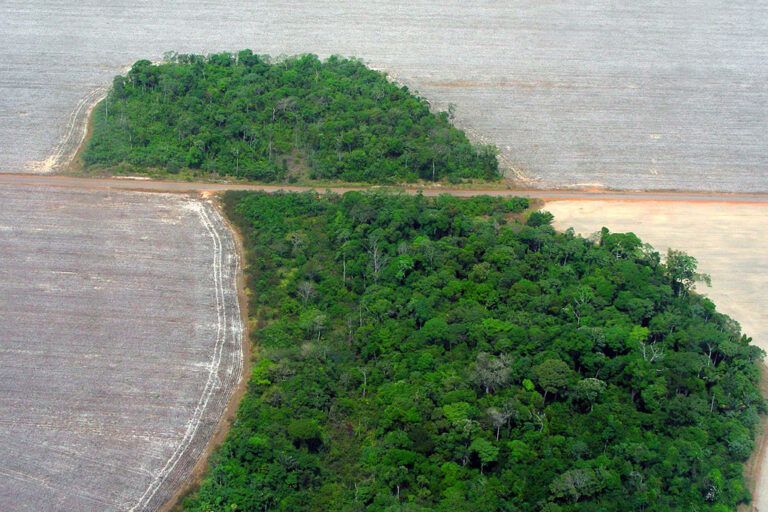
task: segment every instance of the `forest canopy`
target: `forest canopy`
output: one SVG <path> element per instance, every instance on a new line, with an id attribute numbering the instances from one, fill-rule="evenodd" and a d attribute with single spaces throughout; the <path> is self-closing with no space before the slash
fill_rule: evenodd
<path id="1" fill-rule="evenodd" d="M 164 63 L 154 64 L 146 60 L 136 62 L 126 76 L 117 76 L 106 99 L 99 104 L 93 115 L 93 134 L 82 155 L 85 166 L 91 168 L 126 166 L 135 173 L 159 168 L 171 173 L 190 168 L 198 172 L 265 181 L 315 179 L 378 183 L 448 180 L 454 182 L 471 179 L 493 180 L 500 177 L 495 146 L 474 146 L 462 131 L 453 126 L 448 112 L 432 112 L 427 101 L 356 60 L 333 56 L 323 61 L 313 54 L 275 60 L 245 50 L 238 53 L 223 53 L 207 56 L 170 54 Z"/>
<path id="2" fill-rule="evenodd" d="M 543 511 L 548 512 L 727 511 L 750 499 L 742 474 L 764 403 L 758 390 L 760 350 L 741 334 L 737 323 L 718 312 L 711 301 L 695 293 L 695 259 L 673 252 L 666 261 L 634 235 L 603 231 L 591 240 L 553 231 L 548 213 L 526 214 L 527 199 L 427 197 L 354 192 L 342 195 L 229 192 L 223 198 L 225 209 L 244 235 L 252 330 L 257 352 L 249 387 L 227 439 L 211 459 L 211 467 L 199 490 L 184 502 L 187 510 L 384 511 Z"/>

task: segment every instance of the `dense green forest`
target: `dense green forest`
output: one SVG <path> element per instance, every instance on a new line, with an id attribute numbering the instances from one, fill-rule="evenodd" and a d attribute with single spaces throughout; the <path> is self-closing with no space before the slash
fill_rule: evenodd
<path id="1" fill-rule="evenodd" d="M 93 134 L 82 156 L 86 167 L 94 168 L 122 166 L 135 173 L 160 168 L 173 173 L 184 169 L 265 181 L 312 179 L 381 183 L 409 182 L 420 180 L 459 182 L 468 179 L 497 179 L 500 175 L 494 146 L 473 146 L 464 133 L 453 126 L 448 112 L 432 113 L 426 100 L 387 80 L 384 74 L 370 69 L 357 60 L 332 57 L 322 61 L 312 54 L 274 61 L 246 50 L 236 54 L 222 53 L 206 57 L 195 55 L 174 55 L 158 66 L 146 60 L 136 62 L 126 76 L 116 76 L 111 91 L 93 113 Z"/>
<path id="2" fill-rule="evenodd" d="M 699 276 L 693 258 L 672 250 L 664 260 L 634 235 L 603 232 L 591 240 L 553 231 L 549 213 L 525 213 L 526 199 L 457 198 L 351 193 L 341 196 L 231 192 L 222 197 L 227 212 L 244 234 L 256 357 L 249 388 L 227 439 L 214 456 L 201 488 L 184 502 L 187 510 L 382 511 L 544 511 L 548 512 L 729 511 L 750 498 L 742 476 L 743 462 L 750 454 L 759 413 L 765 408 L 758 389 L 760 351 L 739 333 L 739 326 L 692 289 Z"/>

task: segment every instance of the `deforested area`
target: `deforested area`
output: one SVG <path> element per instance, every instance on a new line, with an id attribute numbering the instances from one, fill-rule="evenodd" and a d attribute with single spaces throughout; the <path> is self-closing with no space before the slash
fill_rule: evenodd
<path id="1" fill-rule="evenodd" d="M 764 404 L 758 388 L 758 364 L 763 354 L 713 302 L 696 292 L 696 283 L 706 279 L 686 253 L 672 251 L 665 259 L 634 235 L 603 231 L 593 240 L 554 231 L 549 213 L 527 211 L 527 199 L 429 197 L 353 192 L 342 195 L 229 192 L 224 195 L 225 210 L 244 235 L 251 302 L 249 311 L 259 355 L 237 418 L 198 492 L 184 502 L 186 510 L 485 511 L 509 510 L 559 512 L 734 510 L 750 498 L 742 473 Z"/>
<path id="2" fill-rule="evenodd" d="M 312 55 L 275 59 L 245 50 L 237 53 L 221 53 L 208 56 L 172 54 L 165 63 L 157 65 L 145 60 L 136 62 L 126 76 L 117 76 L 106 99 L 97 107 L 93 117 L 93 134 L 82 157 L 87 168 L 108 168 L 122 172 L 169 172 L 173 174 L 185 169 L 212 174 L 267 181 L 320 179 L 375 183 L 412 182 L 418 180 L 458 182 L 469 179 L 491 180 L 500 178 L 495 146 L 474 146 L 463 133 L 452 125 L 449 112 L 432 113 L 426 100 L 387 80 L 385 74 L 367 68 L 361 61 L 333 56 L 323 61 Z"/>
<path id="3" fill-rule="evenodd" d="M 5 185 L 0 191 L 0 511 L 155 511 L 186 481 L 219 421 L 229 397 L 242 372 L 241 326 L 235 281 L 238 263 L 233 240 L 220 215 L 209 203 L 182 195 L 140 193 Z"/>

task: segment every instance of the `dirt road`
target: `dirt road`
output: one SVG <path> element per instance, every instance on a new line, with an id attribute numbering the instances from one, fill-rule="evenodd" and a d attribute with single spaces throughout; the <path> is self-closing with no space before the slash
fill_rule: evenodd
<path id="1" fill-rule="evenodd" d="M 434 186 L 427 188 L 410 186 L 401 189 L 408 193 L 416 193 L 420 191 L 427 196 L 449 194 L 461 197 L 468 197 L 481 195 L 500 196 L 522 196 L 546 201 L 555 200 L 655 201 L 757 204 L 768 205 L 768 194 L 647 191 L 561 190 L 477 188 L 473 189 Z M 356 190 L 364 190 L 378 187 L 308 186 L 284 185 L 265 185 L 241 183 L 180 182 L 137 178 L 87 178 L 57 175 L 0 174 L 0 186 L 7 184 L 35 186 L 62 187 L 96 190 L 131 190 L 136 191 L 182 193 L 189 192 L 216 192 L 230 190 L 256 190 L 268 192 L 289 191 L 327 190 L 338 193 Z"/>

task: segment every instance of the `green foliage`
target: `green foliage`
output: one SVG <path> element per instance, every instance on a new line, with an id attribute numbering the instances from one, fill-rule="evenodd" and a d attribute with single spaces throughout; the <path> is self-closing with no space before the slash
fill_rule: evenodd
<path id="1" fill-rule="evenodd" d="M 598 244 L 553 230 L 546 214 L 524 224 L 511 220 L 526 204 L 484 197 L 466 201 L 450 197 L 429 198 L 354 192 L 342 195 L 237 193 L 224 195 L 226 211 L 245 235 L 251 311 L 260 355 L 234 425 L 197 493 L 184 502 L 188 510 L 445 511 L 653 512 L 733 510 L 749 498 L 742 475 L 743 462 L 752 450 L 758 414 L 765 408 L 757 387 L 760 351 L 741 335 L 736 323 L 717 312 L 711 301 L 676 286 L 692 274 L 666 264 L 635 236 L 604 232 Z"/>
<path id="2" fill-rule="evenodd" d="M 533 373 L 537 380 L 540 387 L 547 393 L 557 393 L 568 386 L 572 372 L 567 363 L 557 359 L 548 359 L 533 368 Z"/>
<path id="3" fill-rule="evenodd" d="M 321 442 L 322 437 L 321 428 L 317 421 L 312 419 L 296 419 L 289 423 L 286 430 L 289 437 L 294 443 L 299 444 L 305 443 L 315 447 Z"/>
<path id="4" fill-rule="evenodd" d="M 686 294 L 692 289 L 698 280 L 710 286 L 711 278 L 706 274 L 696 273 L 697 263 L 696 259 L 680 251 L 669 249 L 667 256 L 666 265 L 671 284 L 676 294 Z"/>
<path id="5" fill-rule="evenodd" d="M 137 61 L 125 77 L 116 77 L 108 97 L 95 109 L 93 135 L 83 155 L 87 167 L 130 165 L 136 173 L 159 167 L 173 174 L 183 169 L 267 181 L 309 178 L 378 183 L 430 180 L 496 179 L 500 176 L 494 146 L 473 147 L 463 132 L 452 126 L 447 113 L 432 113 L 427 102 L 356 60 L 333 56 L 324 61 L 311 54 L 276 61 L 245 50 L 236 54 L 192 55 L 170 55 L 166 62 L 156 65 L 145 60 Z"/>

